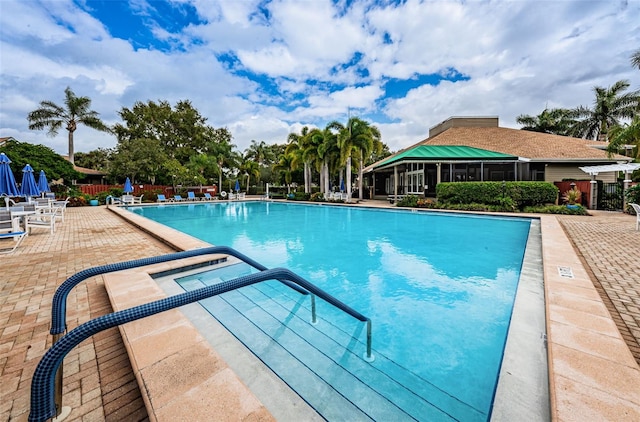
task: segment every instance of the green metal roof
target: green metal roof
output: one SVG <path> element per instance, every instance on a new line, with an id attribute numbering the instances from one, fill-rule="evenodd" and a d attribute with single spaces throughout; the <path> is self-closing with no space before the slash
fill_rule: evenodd
<path id="1" fill-rule="evenodd" d="M 451 160 L 478 160 L 482 161 L 499 160 L 506 160 L 510 161 L 519 159 L 518 157 L 497 152 L 466 146 L 449 146 L 427 145 L 421 145 L 399 153 L 380 163 L 377 167 L 388 165 L 399 161 L 420 160 L 440 161 Z"/>

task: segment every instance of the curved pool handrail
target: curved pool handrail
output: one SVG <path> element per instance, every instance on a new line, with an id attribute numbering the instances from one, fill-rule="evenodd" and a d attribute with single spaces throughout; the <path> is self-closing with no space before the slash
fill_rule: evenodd
<path id="1" fill-rule="evenodd" d="M 234 249 L 227 246 L 214 246 L 184 251 L 153 257 L 88 268 L 77 273 L 67 279 L 57 288 L 52 301 L 52 320 L 50 334 L 56 336 L 62 334 L 66 329 L 66 306 L 67 298 L 70 292 L 76 285 L 89 278 L 94 276 L 117 271 L 134 268 L 181 259 L 210 254 L 224 254 L 233 256 L 253 267 L 261 271 L 268 270 L 266 267 Z M 306 295 L 309 293 L 297 285 L 287 280 L 278 280 L 302 294 Z"/>
<path id="2" fill-rule="evenodd" d="M 45 354 L 37 366 L 33 376 L 31 388 L 31 405 L 28 420 L 32 422 L 46 421 L 56 415 L 56 406 L 54 397 L 55 385 L 55 375 L 65 356 L 76 346 L 89 337 L 101 331 L 207 298 L 246 286 L 271 279 L 284 280 L 297 284 L 353 316 L 359 320 L 367 323 L 367 355 L 364 359 L 371 360 L 371 320 L 289 270 L 284 268 L 265 269 L 266 270 L 177 295 L 116 312 L 96 318 L 80 325 L 72 330 L 53 345 Z"/>

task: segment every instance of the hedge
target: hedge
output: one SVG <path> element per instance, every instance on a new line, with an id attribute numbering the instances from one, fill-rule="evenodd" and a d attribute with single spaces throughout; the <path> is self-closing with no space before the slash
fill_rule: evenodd
<path id="1" fill-rule="evenodd" d="M 436 194 L 439 202 L 454 204 L 475 204 L 500 205 L 513 201 L 515 207 L 522 209 L 526 206 L 540 206 L 555 202 L 558 196 L 558 189 L 554 184 L 546 182 L 449 182 L 441 183 L 436 186 Z"/>

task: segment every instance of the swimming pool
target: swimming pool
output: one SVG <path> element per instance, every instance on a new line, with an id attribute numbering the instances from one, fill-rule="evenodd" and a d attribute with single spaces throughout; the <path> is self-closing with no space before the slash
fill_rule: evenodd
<path id="1" fill-rule="evenodd" d="M 376 394 L 399 406 L 405 417 L 420 419 L 430 404 L 434 404 L 433 419 L 487 420 L 490 410 L 530 222 L 525 219 L 494 218 L 400 211 L 384 211 L 327 206 L 308 206 L 286 203 L 249 202 L 150 207 L 140 208 L 133 211 L 214 244 L 229 245 L 269 267 L 282 266 L 288 267 L 372 319 L 375 361 L 369 365 L 375 376 L 359 363 L 352 363 L 353 356 L 362 356 L 362 331 L 357 322 L 327 306 L 318 310 L 331 339 L 344 339 L 347 344 L 334 343 L 328 349 L 343 347 L 332 359 L 346 366 L 367 383 L 369 379 L 377 381 Z M 233 294 L 233 300 L 252 310 L 269 308 L 269 314 L 281 313 L 287 324 L 299 326 L 302 331 L 308 330 L 300 321 L 308 318 L 308 312 L 296 294 L 273 282 L 248 293 Z M 295 312 L 291 315 L 263 302 L 265 296 L 277 296 Z M 271 329 L 285 337 L 282 326 L 272 325 Z M 207 283 L 228 276 L 213 273 Z M 388 379 L 401 379 L 402 391 Z M 300 339 L 282 339 L 296 343 Z M 365 408 L 376 403 L 364 403 Z"/>

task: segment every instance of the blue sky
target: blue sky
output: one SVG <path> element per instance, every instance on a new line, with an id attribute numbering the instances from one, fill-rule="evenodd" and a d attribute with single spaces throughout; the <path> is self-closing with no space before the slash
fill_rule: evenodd
<path id="1" fill-rule="evenodd" d="M 621 79 L 630 80 L 633 89 L 640 89 L 640 71 L 631 67 L 629 56 L 640 47 L 640 1 L 539 1 L 243 0 L 129 0 L 58 0 L 52 1 L 0 0 L 0 137 L 11 136 L 21 141 L 46 145 L 63 154 L 67 150 L 66 130 L 53 139 L 41 131 L 29 131 L 26 117 L 43 99 L 62 104 L 67 85 L 78 95 L 91 97 L 93 107 L 107 124 L 119 122 L 118 111 L 137 102 L 190 100 L 213 127 L 228 127 L 242 152 L 252 140 L 285 143 L 289 132 L 298 132 L 304 125 L 323 127 L 332 120 L 346 121 L 349 113 L 374 123 L 392 150 L 403 148 L 426 137 L 430 127 L 451 116 L 499 116 L 501 126 L 518 128 L 515 119 L 520 114 L 538 114 L 546 107 L 591 106 L 594 86 L 609 86 Z M 76 152 L 117 145 L 114 137 L 80 127 L 75 136 Z"/>

